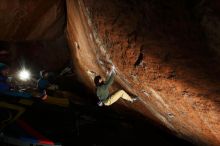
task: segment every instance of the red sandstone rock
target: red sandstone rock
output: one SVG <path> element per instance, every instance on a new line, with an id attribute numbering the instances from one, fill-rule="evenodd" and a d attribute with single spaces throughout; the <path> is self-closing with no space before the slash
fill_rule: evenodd
<path id="1" fill-rule="evenodd" d="M 117 109 L 124 106 L 139 112 L 147 118 L 154 120 L 158 125 L 162 125 L 170 130 L 177 135 L 200 145 L 220 145 L 219 104 L 220 86 L 219 69 L 219 58 L 212 52 L 219 52 L 219 26 L 218 1 L 202 1 L 192 8 L 192 2 L 181 0 L 155 1 L 129 0 L 109 0 L 105 1 L 101 0 L 66 0 L 67 12 L 67 33 L 69 46 L 72 52 L 71 56 L 80 79 L 83 82 L 91 89 L 95 89 L 92 78 L 96 73 L 106 77 L 107 70 L 112 63 L 116 66 L 117 72 L 116 82 L 113 86 L 112 90 L 124 89 L 131 93 L 136 94 L 141 97 L 139 101 L 133 104 L 128 103 L 121 100 L 112 106 Z M 0 2 L 0 39 L 7 41 L 19 41 L 54 40 L 63 34 L 65 23 L 64 1 L 58 0 L 19 1 L 15 0 L 9 2 L 5 0 Z M 31 56 L 39 53 L 34 53 L 30 51 Z M 41 60 L 47 59 L 44 55 Z M 39 49 L 43 52 L 44 48 Z M 51 64 L 55 64 L 52 60 Z"/>
<path id="2" fill-rule="evenodd" d="M 59 0 L 47 0 L 46 2 L 43 0 L 32 1 L 28 0 L 21 1 L 19 0 L 11 0 L 9 1 L 5 0 L 1 0 L 0 3 L 0 40 L 16 41 L 33 40 L 49 40 L 54 39 L 58 37 L 63 34 L 63 30 L 65 26 L 65 14 L 64 16 L 65 1 Z"/>
<path id="3" fill-rule="evenodd" d="M 116 90 L 122 88 L 141 97 L 140 101 L 134 104 L 126 103 L 121 100 L 113 106 L 124 106 L 133 109 L 154 120 L 159 124 L 163 125 L 177 135 L 200 145 L 220 145 L 219 104 L 218 100 L 219 96 L 220 83 L 219 72 L 219 61 L 215 59 L 212 50 L 209 49 L 200 22 L 193 18 L 192 14 L 184 1 L 140 1 L 135 1 L 111 0 L 107 1 L 99 0 L 91 0 L 77 1 L 67 0 L 67 33 L 69 41 L 69 45 L 72 50 L 72 57 L 78 69 L 79 76 L 90 88 L 94 87 L 92 76 L 89 71 L 105 76 L 107 71 L 106 66 L 112 63 L 116 66 L 117 72 L 116 82 L 112 90 Z"/>

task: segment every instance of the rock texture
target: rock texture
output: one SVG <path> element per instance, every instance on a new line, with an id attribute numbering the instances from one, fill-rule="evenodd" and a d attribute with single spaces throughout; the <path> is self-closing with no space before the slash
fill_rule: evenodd
<path id="1" fill-rule="evenodd" d="M 10 0 L 12 1 L 5 0 L 1 0 L 0 3 L 0 40 L 16 41 L 29 40 L 50 40 L 58 37 L 63 34 L 63 30 L 65 26 L 65 14 L 64 16 L 65 8 L 65 1 L 61 0 L 47 0 L 47 3 L 43 0 L 34 0 L 36 1 L 28 0 Z"/>
<path id="2" fill-rule="evenodd" d="M 182 0 L 178 1 L 172 0 L 165 1 L 153 0 L 147 1 L 139 0 L 135 1 L 127 0 L 110 0 L 106 1 L 100 0 L 67 0 L 67 33 L 69 41 L 69 45 L 72 50 L 72 56 L 80 78 L 89 87 L 94 89 L 93 79 L 94 75 L 99 74 L 105 77 L 109 66 L 115 65 L 117 70 L 117 76 L 112 91 L 117 90 L 122 88 L 131 93 L 139 95 L 140 99 L 137 103 L 131 104 L 121 100 L 114 105 L 115 108 L 123 106 L 133 109 L 167 128 L 177 135 L 200 145 L 220 145 L 220 122 L 219 97 L 220 93 L 219 60 L 207 40 L 207 32 L 201 24 L 194 12 L 200 1 L 186 1 Z"/>
<path id="3" fill-rule="evenodd" d="M 214 50 L 219 54 L 220 54 L 220 44 L 219 40 L 220 36 L 220 10 L 219 12 L 220 5 L 219 1 L 215 0 L 209 1 L 205 0 L 207 1 L 202 0 L 198 5 L 197 4 L 194 10 L 195 13 L 197 18 L 200 22 L 205 31 L 206 37 L 207 35 L 207 40 L 210 48 Z"/>
<path id="4" fill-rule="evenodd" d="M 117 109 L 124 107 L 136 111 L 172 132 L 178 136 L 191 141 L 199 145 L 220 145 L 220 107 L 219 103 L 220 92 L 219 31 L 219 2 L 215 0 L 210 1 L 206 0 L 169 0 L 165 1 L 157 0 L 109 0 L 105 1 L 101 0 L 66 0 L 66 5 L 64 0 L 37 0 L 33 1 L 29 0 L 0 0 L 0 41 L 1 39 L 0 57 L 1 61 L 5 59 L 9 62 L 17 62 L 18 56 L 25 56 L 29 63 L 34 64 L 39 67 L 55 69 L 60 68 L 68 61 L 69 54 L 66 50 L 64 32 L 67 32 L 68 42 L 71 53 L 71 57 L 80 80 L 92 90 L 95 91 L 93 80 L 95 75 L 101 75 L 105 77 L 110 67 L 115 64 L 117 72 L 116 80 L 111 89 L 112 92 L 119 89 L 123 89 L 130 93 L 140 96 L 140 100 L 133 104 L 120 100 L 110 107 Z"/>
<path id="5" fill-rule="evenodd" d="M 39 71 L 40 69 L 57 70 L 61 69 L 70 62 L 69 59 L 69 52 L 66 44 L 65 29 L 66 24 L 65 5 L 65 1 L 61 0 L 46 0 L 48 1 L 40 0 L 13 0 L 9 1 L 5 0 L 1 0 L 0 3 L 0 61 L 5 62 L 11 65 L 13 69 L 18 68 L 25 66 L 29 68 L 33 71 Z"/>

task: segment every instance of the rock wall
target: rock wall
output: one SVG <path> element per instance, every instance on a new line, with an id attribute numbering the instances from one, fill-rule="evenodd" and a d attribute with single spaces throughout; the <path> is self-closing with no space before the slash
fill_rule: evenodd
<path id="1" fill-rule="evenodd" d="M 100 0 L 66 0 L 66 5 L 64 0 L 37 0 L 33 1 L 27 0 L 0 0 L 0 60 L 9 59 L 9 62 L 18 63 L 17 58 L 24 56 L 25 60 L 29 63 L 39 67 L 55 69 L 60 68 L 68 61 L 70 55 L 80 80 L 90 89 L 95 91 L 95 87 L 93 81 L 95 75 L 107 76 L 107 72 L 112 65 L 116 65 L 117 75 L 114 84 L 111 89 L 111 93 L 122 88 L 130 93 L 140 96 L 140 100 L 133 104 L 120 100 L 110 107 L 117 109 L 121 107 L 129 108 L 138 112 L 180 137 L 187 139 L 199 145 L 220 145 L 220 131 L 219 118 L 220 111 L 219 104 L 220 86 L 219 49 L 219 2 L 216 0 L 209 1 L 205 0 L 169 0 L 165 1 L 155 0 L 150 0 L 146 1 L 142 0 L 110 0 L 106 1 Z M 64 34 L 67 23 L 67 31 L 68 43 L 71 53 L 67 50 Z"/>
<path id="2" fill-rule="evenodd" d="M 63 34 L 63 32 L 65 25 L 65 1 L 61 0 L 47 0 L 46 2 L 43 0 L 9 0 L 11 1 L 5 0 L 1 0 L 0 3 L 0 40 L 14 41 L 35 40 L 50 40 L 58 37 Z"/>
<path id="3" fill-rule="evenodd" d="M 198 20 L 200 21 L 202 27 L 204 28 L 207 39 L 207 40 L 209 47 L 215 51 L 216 51 L 216 53 L 220 54 L 220 44 L 219 40 L 220 36 L 220 10 L 219 12 L 220 5 L 219 1 L 215 0 L 210 1 L 206 0 L 203 0 L 195 6 L 194 11 Z"/>
<path id="4" fill-rule="evenodd" d="M 69 64 L 69 51 L 66 44 L 65 30 L 66 22 L 66 6 L 65 1 L 61 0 L 33 0 L 35 1 L 27 0 L 1 0 L 0 3 L 0 61 L 9 64 L 14 69 L 19 68 L 22 66 L 27 66 L 33 71 L 37 71 L 41 69 L 47 69 L 52 71 L 61 69 Z"/>
<path id="5" fill-rule="evenodd" d="M 194 8 L 191 1 L 186 1 L 182 0 L 178 1 L 172 0 L 165 1 L 153 0 L 147 1 L 139 0 L 135 1 L 127 0 L 110 0 L 106 1 L 100 0 L 67 0 L 67 34 L 75 66 L 81 79 L 90 88 L 94 90 L 93 76 L 99 74 L 106 77 L 108 68 L 113 64 L 116 66 L 117 74 L 116 80 L 111 90 L 114 91 L 122 88 L 128 92 L 140 96 L 140 100 L 133 104 L 121 100 L 112 106 L 117 107 L 124 106 L 137 111 L 172 131 L 176 135 L 191 141 L 200 145 L 220 145 L 219 106 L 219 90 L 220 84 L 219 71 L 219 61 L 214 52 L 209 47 L 204 29 L 199 20 L 193 14 Z M 198 4 L 195 0 L 194 6 Z"/>

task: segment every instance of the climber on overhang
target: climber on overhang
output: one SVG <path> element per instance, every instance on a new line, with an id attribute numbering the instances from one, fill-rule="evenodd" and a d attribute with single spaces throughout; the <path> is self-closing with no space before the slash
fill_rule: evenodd
<path id="1" fill-rule="evenodd" d="M 111 95 L 109 95 L 109 88 L 111 84 L 112 84 L 114 80 L 114 76 L 116 75 L 115 67 L 113 65 L 106 81 L 104 82 L 102 78 L 99 75 L 94 78 L 94 82 L 96 86 L 96 95 L 98 96 L 99 100 L 98 104 L 99 106 L 103 106 L 103 104 L 107 106 L 111 105 L 121 98 L 122 98 L 133 103 L 133 102 L 137 100 L 138 98 L 139 97 L 135 96 L 133 98 L 127 94 L 124 90 L 120 90 L 116 92 Z"/>

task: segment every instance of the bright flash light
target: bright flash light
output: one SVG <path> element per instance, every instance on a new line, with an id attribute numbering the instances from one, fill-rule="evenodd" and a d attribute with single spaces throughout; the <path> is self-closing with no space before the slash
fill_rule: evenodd
<path id="1" fill-rule="evenodd" d="M 23 69 L 19 72 L 18 76 L 20 80 L 25 81 L 29 80 L 30 78 L 30 72 L 28 70 L 24 69 Z"/>

